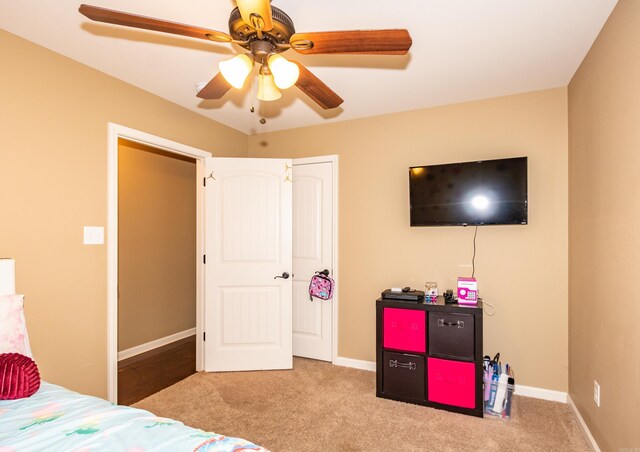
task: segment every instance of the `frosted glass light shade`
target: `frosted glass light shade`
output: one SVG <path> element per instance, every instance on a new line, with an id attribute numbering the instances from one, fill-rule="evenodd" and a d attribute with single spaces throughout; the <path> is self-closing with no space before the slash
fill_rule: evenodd
<path id="1" fill-rule="evenodd" d="M 276 86 L 274 82 L 274 77 L 271 75 L 264 75 L 260 74 L 258 77 L 258 87 L 257 98 L 262 101 L 271 101 L 279 99 L 281 97 L 281 93 Z"/>
<path id="2" fill-rule="evenodd" d="M 226 81 L 234 87 L 238 89 L 242 88 L 243 84 L 253 67 L 253 60 L 246 54 L 240 54 L 228 60 L 223 61 L 219 63 L 219 69 Z"/>
<path id="3" fill-rule="evenodd" d="M 295 84 L 299 76 L 299 67 L 282 56 L 278 54 L 273 54 L 269 56 L 268 61 L 269 68 L 273 75 L 276 86 L 281 89 L 285 89 L 289 88 Z"/>

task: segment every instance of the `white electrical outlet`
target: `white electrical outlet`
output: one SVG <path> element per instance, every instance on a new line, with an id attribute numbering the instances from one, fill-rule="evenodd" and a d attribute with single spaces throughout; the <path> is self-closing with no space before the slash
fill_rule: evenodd
<path id="1" fill-rule="evenodd" d="M 599 408 L 600 406 L 600 386 L 596 380 L 594 380 L 594 401 Z"/>

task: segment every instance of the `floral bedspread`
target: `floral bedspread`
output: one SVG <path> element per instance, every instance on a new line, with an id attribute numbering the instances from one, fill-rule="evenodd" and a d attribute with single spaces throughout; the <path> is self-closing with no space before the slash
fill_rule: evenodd
<path id="1" fill-rule="evenodd" d="M 130 407 L 113 405 L 105 400 L 80 394 L 43 381 L 38 392 L 29 398 L 14 400 L 0 400 L 0 452 L 45 451 L 72 451 L 76 452 L 103 451 L 115 452 L 180 451 L 198 452 L 231 451 L 265 451 L 265 449 L 242 439 L 220 435 L 185 426 L 180 422 L 166 418 L 159 418 L 147 411 Z"/>

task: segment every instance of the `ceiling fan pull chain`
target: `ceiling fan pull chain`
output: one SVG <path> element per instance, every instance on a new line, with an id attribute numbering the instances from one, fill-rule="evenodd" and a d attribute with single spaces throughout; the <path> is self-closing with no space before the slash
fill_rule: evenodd
<path id="1" fill-rule="evenodd" d="M 260 113 L 261 117 L 259 121 L 260 123 L 264 125 L 267 122 L 265 117 L 264 116 L 264 101 L 260 100 Z"/>
<path id="2" fill-rule="evenodd" d="M 251 86 L 252 96 L 251 101 L 250 112 L 253 113 L 255 112 L 254 103 L 255 97 L 256 99 L 255 84 L 255 77 L 252 77 L 251 80 Z"/>

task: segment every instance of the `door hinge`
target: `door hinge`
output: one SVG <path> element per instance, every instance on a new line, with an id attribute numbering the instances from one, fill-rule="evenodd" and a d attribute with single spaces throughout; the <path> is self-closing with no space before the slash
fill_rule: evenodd
<path id="1" fill-rule="evenodd" d="M 203 341 L 206 341 L 206 332 L 203 332 Z"/>
<path id="2" fill-rule="evenodd" d="M 206 255 L 207 254 L 203 255 L 203 264 L 206 264 Z"/>

